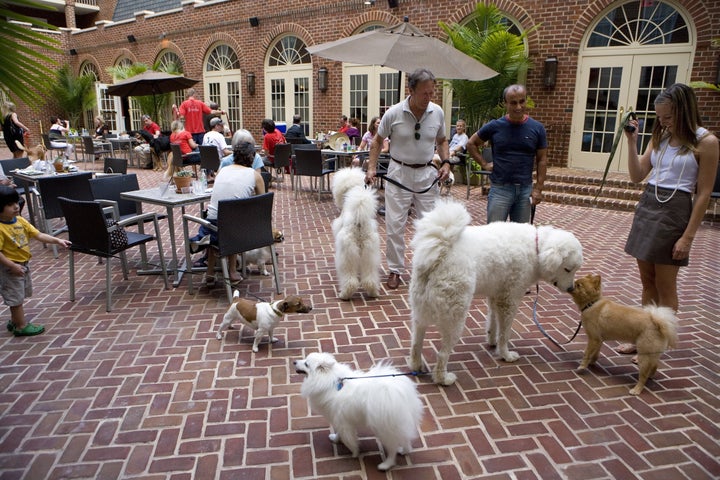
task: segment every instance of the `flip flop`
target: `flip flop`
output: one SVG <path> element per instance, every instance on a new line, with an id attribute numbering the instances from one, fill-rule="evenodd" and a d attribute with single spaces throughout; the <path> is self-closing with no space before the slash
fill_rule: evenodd
<path id="1" fill-rule="evenodd" d="M 14 328 L 12 333 L 16 336 L 32 336 L 37 335 L 43 333 L 45 329 L 44 326 L 31 324 L 32 323 L 28 323 L 21 329 Z"/>
<path id="2" fill-rule="evenodd" d="M 13 322 L 12 324 L 12 320 L 9 320 L 6 326 L 7 326 L 7 330 L 12 333 L 15 328 Z"/>

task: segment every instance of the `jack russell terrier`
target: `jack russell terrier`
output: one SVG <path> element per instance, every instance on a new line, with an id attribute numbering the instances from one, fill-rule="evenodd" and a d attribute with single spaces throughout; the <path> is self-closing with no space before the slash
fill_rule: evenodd
<path id="1" fill-rule="evenodd" d="M 222 331 L 231 327 L 234 321 L 239 320 L 245 325 L 255 330 L 255 334 L 252 351 L 256 353 L 260 342 L 266 333 L 269 337 L 269 345 L 278 340 L 273 335 L 273 330 L 286 313 L 308 313 L 312 310 L 312 306 L 304 304 L 301 298 L 294 295 L 288 296 L 283 299 L 273 302 L 253 302 L 249 300 L 239 298 L 239 291 L 235 290 L 233 295 L 234 301 L 226 313 L 216 335 L 217 340 L 222 340 Z"/>

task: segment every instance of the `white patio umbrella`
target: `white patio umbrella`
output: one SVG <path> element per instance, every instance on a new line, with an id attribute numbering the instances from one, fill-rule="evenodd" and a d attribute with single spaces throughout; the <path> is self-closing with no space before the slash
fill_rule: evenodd
<path id="1" fill-rule="evenodd" d="M 428 68 L 437 78 L 448 79 L 462 79 L 476 81 L 485 80 L 499 74 L 472 57 L 433 37 L 427 35 L 406 21 L 394 26 L 362 33 L 334 41 L 307 47 L 308 53 L 333 60 L 364 65 L 378 65 L 392 68 L 410 73 L 418 68 Z"/>

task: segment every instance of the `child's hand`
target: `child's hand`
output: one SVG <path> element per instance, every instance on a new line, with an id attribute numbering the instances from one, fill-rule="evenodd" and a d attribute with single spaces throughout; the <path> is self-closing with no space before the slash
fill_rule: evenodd
<path id="1" fill-rule="evenodd" d="M 66 248 L 68 248 L 73 244 L 68 240 L 62 239 L 58 238 L 58 243 Z"/>
<path id="2" fill-rule="evenodd" d="M 26 271 L 26 267 L 22 265 L 18 264 L 13 264 L 13 265 L 10 269 L 10 271 L 13 275 L 18 276 L 24 276 Z"/>

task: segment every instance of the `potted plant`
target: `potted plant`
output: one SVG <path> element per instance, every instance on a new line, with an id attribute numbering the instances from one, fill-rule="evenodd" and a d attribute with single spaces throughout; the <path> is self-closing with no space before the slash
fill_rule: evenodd
<path id="1" fill-rule="evenodd" d="M 176 193 L 182 193 L 182 188 L 189 187 L 191 186 L 193 180 L 192 173 L 190 170 L 181 169 L 176 172 L 173 177 L 173 181 L 175 185 L 176 189 Z"/>

